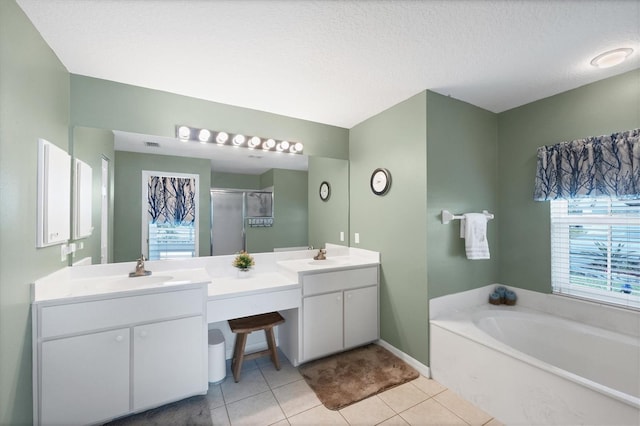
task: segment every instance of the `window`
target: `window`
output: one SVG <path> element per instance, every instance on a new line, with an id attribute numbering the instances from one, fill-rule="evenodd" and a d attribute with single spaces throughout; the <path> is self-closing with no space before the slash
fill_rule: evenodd
<path id="1" fill-rule="evenodd" d="M 143 203 L 142 220 L 142 244 L 144 255 L 150 260 L 198 257 L 198 176 L 185 174 L 143 171 L 143 194 L 148 202 Z"/>
<path id="2" fill-rule="evenodd" d="M 636 308 L 640 308 L 640 200 L 575 199 L 551 201 L 551 232 L 552 284 L 554 292 L 588 298 L 594 300 Z"/>

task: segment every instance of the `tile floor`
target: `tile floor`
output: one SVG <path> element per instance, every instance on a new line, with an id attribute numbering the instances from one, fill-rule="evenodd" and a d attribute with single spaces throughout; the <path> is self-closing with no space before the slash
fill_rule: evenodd
<path id="1" fill-rule="evenodd" d="M 285 357 L 281 355 L 282 369 L 277 372 L 267 356 L 244 363 L 239 384 L 235 383 L 228 367 L 226 380 L 218 385 L 210 385 L 207 397 L 214 425 L 364 425 L 478 425 L 497 426 L 501 423 L 438 383 L 422 376 L 417 379 L 368 398 L 337 411 L 328 410 L 321 403 L 296 368 L 291 365 Z"/>

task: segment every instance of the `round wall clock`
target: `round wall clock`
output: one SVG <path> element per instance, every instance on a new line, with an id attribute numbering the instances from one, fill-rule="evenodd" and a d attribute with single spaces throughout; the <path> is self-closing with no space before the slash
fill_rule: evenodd
<path id="1" fill-rule="evenodd" d="M 320 184 L 319 190 L 319 194 L 320 198 L 322 201 L 326 201 L 329 199 L 331 190 L 330 191 L 330 186 L 328 182 L 324 181 Z"/>
<path id="2" fill-rule="evenodd" d="M 371 175 L 370 186 L 373 193 L 380 196 L 385 194 L 389 191 L 391 184 L 391 175 L 388 169 L 382 168 L 376 168 Z"/>

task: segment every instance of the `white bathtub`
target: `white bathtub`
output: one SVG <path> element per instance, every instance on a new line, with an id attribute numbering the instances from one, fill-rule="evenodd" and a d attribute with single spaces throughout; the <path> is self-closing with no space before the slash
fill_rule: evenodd
<path id="1" fill-rule="evenodd" d="M 430 366 L 432 377 L 461 395 L 506 424 L 559 425 L 589 424 L 600 425 L 640 425 L 640 313 L 628 311 L 562 298 L 514 289 L 519 294 L 519 305 L 515 307 L 489 305 L 485 302 L 474 305 L 469 300 L 487 297 L 493 286 L 474 291 L 475 296 L 459 295 L 446 296 L 446 304 L 434 299 L 435 308 L 430 323 Z M 588 321 L 595 323 L 599 321 L 611 328 L 619 322 L 624 333 L 588 325 Z M 564 316 L 574 316 L 578 321 L 553 315 L 554 308 Z"/>

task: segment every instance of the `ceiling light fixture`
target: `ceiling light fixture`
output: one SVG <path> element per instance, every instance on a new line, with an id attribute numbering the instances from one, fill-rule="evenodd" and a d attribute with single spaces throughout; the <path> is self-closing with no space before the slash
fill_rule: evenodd
<path id="1" fill-rule="evenodd" d="M 634 49 L 628 48 L 619 48 L 612 50 L 608 51 L 601 54 L 592 59 L 590 63 L 594 66 L 600 68 L 607 68 L 615 66 L 623 62 L 630 56 Z"/>
<path id="2" fill-rule="evenodd" d="M 287 152 L 293 154 L 302 154 L 304 147 L 302 143 L 298 142 L 290 142 L 286 140 L 278 141 L 272 138 L 267 139 L 256 136 L 248 137 L 242 134 L 232 134 L 222 131 L 217 131 L 206 129 L 194 128 L 182 125 L 175 126 L 176 132 L 176 136 L 181 142 L 195 141 L 204 144 L 215 142 L 216 144 L 251 149 L 260 149 L 267 151 Z"/>

